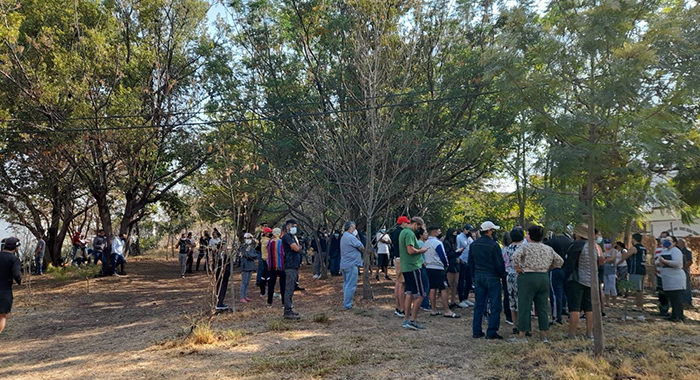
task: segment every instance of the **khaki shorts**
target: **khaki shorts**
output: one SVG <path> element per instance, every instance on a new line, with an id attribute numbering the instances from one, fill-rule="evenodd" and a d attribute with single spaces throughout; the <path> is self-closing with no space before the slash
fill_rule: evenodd
<path id="1" fill-rule="evenodd" d="M 394 260 L 394 264 L 397 275 L 396 276 L 396 282 L 398 283 L 402 283 L 405 281 L 403 275 L 403 274 L 401 271 L 400 260 L 397 256 Z"/>

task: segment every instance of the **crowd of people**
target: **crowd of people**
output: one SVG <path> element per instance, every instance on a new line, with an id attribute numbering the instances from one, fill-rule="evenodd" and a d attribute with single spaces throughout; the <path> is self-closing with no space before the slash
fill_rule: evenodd
<path id="1" fill-rule="evenodd" d="M 591 293 L 598 290 L 603 303 L 603 311 L 616 305 L 619 296 L 633 294 L 637 313 L 644 310 L 644 285 L 648 268 L 654 268 L 657 290 L 659 314 L 674 322 L 684 321 L 683 305 L 692 305 L 689 268 L 692 263 L 692 255 L 685 241 L 662 232 L 653 255 L 649 255 L 640 234 L 633 234 L 631 246 L 603 238 L 597 230 L 593 231 L 596 240 L 590 243 L 588 226 L 569 227 L 562 234 L 546 236 L 543 226 L 517 227 L 505 232 L 491 221 L 482 222 L 478 228 L 466 223 L 461 229 L 448 228 L 444 234 L 440 225 L 428 225 L 419 217 L 399 216 L 393 229 L 380 228 L 369 243 L 353 221 L 347 221 L 341 230 L 330 233 L 324 228 L 318 230 L 314 239 L 303 235 L 294 219 L 287 220 L 280 227 L 271 228 L 263 222 L 256 231 L 243 233 L 241 242 L 233 252 L 216 227 L 211 234 L 205 230 L 197 240 L 191 232 L 182 234 L 174 248 L 178 249 L 179 277 L 183 278 L 194 271 L 206 270 L 215 277 L 216 311 L 230 310 L 225 301 L 232 269 L 237 266 L 241 271 L 240 302 L 248 304 L 250 285 L 254 278 L 261 297 L 266 298 L 268 307 L 272 307 L 275 297 L 281 298 L 286 319 L 300 319 L 293 305 L 294 292 L 299 289 L 299 269 L 303 262 L 313 265 L 313 279 L 321 278 L 321 268 L 328 267 L 332 276 L 343 276 L 342 305 L 344 309 L 352 309 L 359 275 L 364 265 L 366 245 L 370 245 L 374 279 L 394 281 L 395 315 L 403 319 L 402 328 L 420 331 L 426 327 L 418 321 L 420 309 L 431 315 L 457 319 L 462 316 L 455 311 L 473 307 L 472 338 L 504 339 L 499 333 L 503 314 L 506 323 L 513 326 L 511 342 L 524 342 L 531 334 L 531 318 L 536 314 L 540 340 L 548 341 L 547 332 L 552 324 L 564 324 L 568 315 L 568 328 L 563 338 L 576 338 L 580 320 L 585 319 L 585 337 L 592 338 L 593 307 Z M 109 238 L 103 230 L 99 230 L 90 245 L 80 231 L 73 235 L 71 265 L 102 262 L 104 275 L 124 274 L 126 234 Z M 0 257 L 0 332 L 12 305 L 11 282 L 21 283 L 21 272 L 17 258 L 18 239 L 11 238 L 3 240 L 3 253 Z M 41 275 L 46 243 L 42 237 L 35 248 L 35 274 Z M 590 286 L 595 268 L 600 283 L 595 290 Z M 589 253 L 589 243 L 594 248 L 595 263 Z M 390 277 L 389 268 L 395 268 L 394 278 Z"/>

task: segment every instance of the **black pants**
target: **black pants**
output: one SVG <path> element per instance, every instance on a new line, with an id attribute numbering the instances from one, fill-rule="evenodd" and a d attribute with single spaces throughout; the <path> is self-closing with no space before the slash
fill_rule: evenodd
<path id="1" fill-rule="evenodd" d="M 472 280 L 471 271 L 466 263 L 460 262 L 459 265 L 460 272 L 457 290 L 460 302 L 468 299 L 468 295 L 472 288 Z"/>
<path id="2" fill-rule="evenodd" d="M 684 318 L 682 297 L 684 290 L 675 290 L 671 291 L 665 291 L 666 298 L 670 303 L 671 309 L 672 307 L 671 318 L 673 320 L 681 320 Z"/>
<path id="3" fill-rule="evenodd" d="M 501 278 L 502 287 L 506 293 L 504 294 L 503 301 L 503 309 L 504 315 L 507 321 L 511 321 L 512 323 L 512 316 L 509 303 L 509 298 L 507 294 L 507 277 L 505 276 Z"/>
<path id="4" fill-rule="evenodd" d="M 277 279 L 279 276 L 280 282 L 280 294 L 283 295 L 285 290 L 285 286 L 286 276 L 284 271 L 278 270 L 273 271 L 269 271 L 269 276 L 267 292 L 267 301 L 268 305 L 271 305 L 273 299 L 274 291 Z"/>
<path id="5" fill-rule="evenodd" d="M 199 254 L 198 256 L 197 254 L 197 266 L 195 270 L 199 270 L 199 265 L 201 264 L 202 260 L 204 257 L 204 252 L 200 251 Z M 206 265 L 206 261 L 205 264 L 203 265 Z"/>
<path id="6" fill-rule="evenodd" d="M 267 262 L 263 260 L 259 261 L 262 263 L 262 268 L 260 276 L 260 282 L 258 285 L 260 289 L 260 294 L 265 296 L 265 292 L 268 285 L 270 276 L 268 268 Z"/>
<path id="7" fill-rule="evenodd" d="M 669 300 L 666 294 L 663 290 L 663 286 L 661 277 L 657 275 L 657 292 L 659 304 L 659 310 L 662 315 L 668 314 L 669 306 L 670 308 Z"/>
<path id="8" fill-rule="evenodd" d="M 193 259 L 193 254 L 191 251 L 189 254 L 188 252 L 186 263 L 186 272 L 188 273 L 192 273 Z"/>
<path id="9" fill-rule="evenodd" d="M 225 305 L 224 301 L 226 296 L 230 274 L 230 266 L 226 265 L 224 270 L 220 267 L 217 268 L 216 273 L 217 282 L 216 284 L 217 298 L 218 298 L 217 302 L 217 306 L 221 307 Z"/>

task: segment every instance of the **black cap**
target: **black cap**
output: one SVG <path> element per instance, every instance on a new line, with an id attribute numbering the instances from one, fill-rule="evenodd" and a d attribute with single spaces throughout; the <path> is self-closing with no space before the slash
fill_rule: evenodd
<path id="1" fill-rule="evenodd" d="M 427 229 L 428 232 L 431 232 L 439 229 L 441 228 L 437 225 L 429 225 Z"/>
<path id="2" fill-rule="evenodd" d="M 472 225 L 468 224 L 466 224 L 463 228 L 463 230 L 466 230 L 471 231 L 475 229 Z"/>
<path id="3" fill-rule="evenodd" d="M 20 240 L 15 237 L 8 237 L 10 238 L 3 239 L 2 243 L 3 247 L 3 249 L 9 250 L 13 250 L 20 246 Z"/>

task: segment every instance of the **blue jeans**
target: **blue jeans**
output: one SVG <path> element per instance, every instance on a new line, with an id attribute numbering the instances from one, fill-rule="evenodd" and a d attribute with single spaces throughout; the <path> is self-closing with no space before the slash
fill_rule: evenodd
<path id="1" fill-rule="evenodd" d="M 560 268 L 557 268 L 550 271 L 550 304 L 553 318 L 558 322 L 562 322 L 562 314 L 564 302 L 564 270 Z"/>
<path id="2" fill-rule="evenodd" d="M 358 278 L 358 268 L 353 267 L 348 269 L 341 269 L 343 276 L 343 306 L 347 309 L 352 308 L 353 304 L 353 299 L 356 289 Z"/>
<path id="3" fill-rule="evenodd" d="M 43 264 L 44 254 L 42 253 L 38 253 L 36 256 L 35 260 L 36 266 L 36 273 L 38 274 L 42 274 L 43 272 L 43 267 L 42 269 Z"/>
<path id="4" fill-rule="evenodd" d="M 242 271 L 241 293 L 241 297 L 242 299 L 247 298 L 247 294 L 249 285 L 252 278 L 253 272 L 254 271 Z"/>
<path id="5" fill-rule="evenodd" d="M 421 267 L 421 275 L 425 290 L 425 293 L 428 294 L 430 293 L 430 289 L 429 278 L 427 273 L 427 269 L 425 267 Z M 431 309 L 430 301 L 428 296 L 425 296 L 421 304 L 421 307 L 425 309 Z"/>
<path id="6" fill-rule="evenodd" d="M 329 267 L 332 276 L 333 275 L 339 275 L 340 256 L 338 255 L 336 256 L 331 256 L 330 259 L 330 263 Z"/>
<path id="7" fill-rule="evenodd" d="M 502 306 L 501 295 L 501 278 L 494 276 L 476 274 L 475 279 L 475 303 L 473 323 L 473 335 L 478 336 L 482 335 L 482 321 L 487 305 L 487 301 L 491 302 L 488 319 L 487 337 L 492 337 L 496 335 L 498 331 L 500 323 L 500 314 Z"/>

